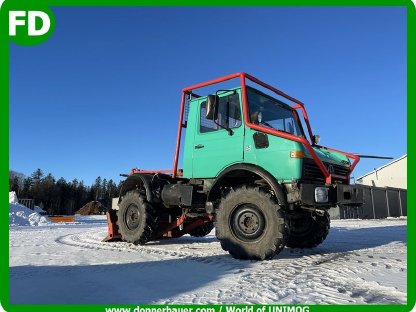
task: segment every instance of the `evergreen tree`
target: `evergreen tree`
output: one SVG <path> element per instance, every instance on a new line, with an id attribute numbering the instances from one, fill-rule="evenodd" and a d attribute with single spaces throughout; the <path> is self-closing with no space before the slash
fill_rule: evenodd
<path id="1" fill-rule="evenodd" d="M 23 198 L 31 198 L 32 196 L 31 192 L 31 188 L 33 184 L 31 177 L 26 177 L 23 182 L 23 188 L 21 196 Z"/>
<path id="2" fill-rule="evenodd" d="M 63 177 L 56 181 L 51 172 L 45 176 L 41 169 L 37 169 L 30 176 L 26 177 L 22 174 L 9 170 L 9 190 L 17 193 L 19 198 L 25 198 L 34 199 L 36 205 L 42 205 L 49 214 L 72 214 L 89 202 L 95 200 L 101 201 L 102 204 L 107 207 L 111 206 L 112 198 L 118 196 L 121 184 L 116 185 L 112 179 L 108 180 L 99 176 L 95 180 L 91 187 L 85 186 L 83 180 L 79 181 L 75 179 L 68 183 Z"/>
<path id="3" fill-rule="evenodd" d="M 9 176 L 9 192 L 12 191 L 16 192 L 17 195 L 19 195 L 20 187 L 20 182 L 18 177 L 16 176 Z"/>
<path id="4" fill-rule="evenodd" d="M 34 172 L 33 172 L 31 176 L 33 183 L 40 183 L 40 182 L 43 177 L 43 171 L 39 168 Z"/>
<path id="5" fill-rule="evenodd" d="M 101 194 L 102 188 L 101 190 L 102 184 L 102 180 L 100 176 L 98 176 L 95 181 L 95 182 L 91 188 L 91 194 L 94 201 L 96 201 L 100 200 L 102 195 Z"/>
<path id="6" fill-rule="evenodd" d="M 9 191 L 15 191 L 19 198 L 20 197 L 23 190 L 23 183 L 25 178 L 24 174 L 11 170 L 9 170 Z"/>

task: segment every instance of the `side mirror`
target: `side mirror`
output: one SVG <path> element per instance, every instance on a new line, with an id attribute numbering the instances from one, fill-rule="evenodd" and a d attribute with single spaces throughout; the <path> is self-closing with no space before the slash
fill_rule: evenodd
<path id="1" fill-rule="evenodd" d="M 219 100 L 219 96 L 215 95 L 209 95 L 207 96 L 206 107 L 206 118 L 212 120 L 216 120 L 218 117 L 218 110 Z"/>
<path id="2" fill-rule="evenodd" d="M 313 135 L 312 139 L 312 143 L 313 145 L 317 145 L 318 144 L 320 140 L 320 136 L 318 135 Z"/>

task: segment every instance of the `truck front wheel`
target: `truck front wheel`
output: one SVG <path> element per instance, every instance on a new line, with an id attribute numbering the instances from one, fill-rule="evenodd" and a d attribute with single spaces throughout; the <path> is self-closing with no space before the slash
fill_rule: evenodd
<path id="1" fill-rule="evenodd" d="M 155 214 L 154 209 L 137 191 L 129 191 L 123 198 L 119 207 L 117 225 L 123 240 L 135 244 L 144 244 L 152 238 L 156 227 Z"/>
<path id="2" fill-rule="evenodd" d="M 305 211 L 305 212 L 288 215 L 288 222 L 289 234 L 288 239 L 286 243 L 287 247 L 296 248 L 310 248 L 315 247 L 322 243 L 328 235 L 330 226 L 330 218 L 328 212 L 326 211 L 321 215 L 313 212 Z"/>
<path id="3" fill-rule="evenodd" d="M 220 241 L 222 248 L 230 253 L 234 258 L 241 259 L 249 259 L 260 260 L 269 259 L 276 255 L 284 248 L 286 236 L 286 231 L 284 217 L 280 207 L 270 194 L 256 187 L 243 187 L 230 191 L 221 201 L 220 205 L 216 213 L 216 220 L 215 224 L 217 237 Z"/>

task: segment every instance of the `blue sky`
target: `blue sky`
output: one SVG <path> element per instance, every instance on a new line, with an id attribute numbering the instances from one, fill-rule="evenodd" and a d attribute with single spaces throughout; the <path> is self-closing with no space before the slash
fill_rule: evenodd
<path id="1" fill-rule="evenodd" d="M 313 131 L 321 136 L 321 144 L 327 146 L 351 152 L 399 157 L 407 152 L 406 91 L 406 9 L 398 7 L 344 7 L 192 8 L 63 8 L 52 8 L 56 19 L 56 31 L 47 42 L 35 47 L 10 46 L 10 129 L 9 160 L 10 168 L 28 175 L 38 168 L 69 180 L 76 178 L 90 185 L 97 176 L 120 180 L 119 173 L 126 173 L 133 167 L 148 169 L 170 169 L 172 165 L 181 92 L 183 87 L 235 72 L 245 71 L 299 99 L 306 104 Z M 388 162 L 382 160 L 362 159 L 352 176 L 356 177 Z"/>

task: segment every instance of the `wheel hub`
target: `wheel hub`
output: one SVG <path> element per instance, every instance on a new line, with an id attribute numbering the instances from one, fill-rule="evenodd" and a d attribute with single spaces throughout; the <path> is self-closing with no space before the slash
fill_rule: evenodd
<path id="1" fill-rule="evenodd" d="M 125 224 L 127 225 L 128 229 L 132 230 L 136 229 L 139 225 L 140 219 L 140 213 L 138 207 L 135 205 L 130 205 L 127 209 L 125 215 Z"/>
<path id="2" fill-rule="evenodd" d="M 242 214 L 239 219 L 239 223 L 242 230 L 246 233 L 251 234 L 255 232 L 258 229 L 259 221 L 256 215 L 250 212 L 245 212 L 247 213 Z"/>
<path id="3" fill-rule="evenodd" d="M 235 209 L 231 216 L 231 227 L 235 235 L 240 239 L 245 241 L 252 240 L 256 239 L 261 236 L 264 231 L 265 227 L 265 219 L 263 213 L 254 205 L 250 204 L 245 204 L 240 206 Z"/>

